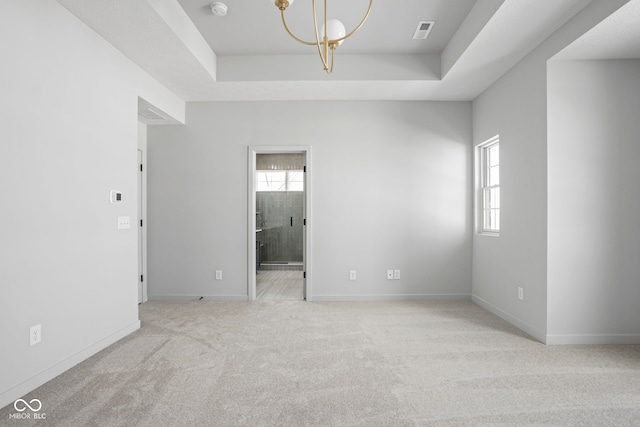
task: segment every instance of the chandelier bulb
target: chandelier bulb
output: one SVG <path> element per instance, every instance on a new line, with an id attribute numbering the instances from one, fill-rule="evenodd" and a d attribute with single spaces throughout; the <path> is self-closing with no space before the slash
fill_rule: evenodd
<path id="1" fill-rule="evenodd" d="M 316 0 L 311 0 L 314 24 L 315 41 L 307 41 L 299 38 L 291 32 L 287 24 L 285 17 L 285 10 L 296 0 L 270 0 L 280 11 L 282 23 L 287 33 L 295 40 L 302 44 L 316 47 L 324 68 L 330 75 L 333 71 L 334 57 L 335 50 L 345 39 L 350 37 L 358 31 L 363 25 L 367 19 L 371 11 L 373 0 L 369 0 L 369 4 L 364 16 L 358 25 L 347 34 L 344 24 L 340 21 L 336 19 L 326 20 L 327 10 L 327 0 L 324 0 L 324 24 L 319 32 L 316 5 Z"/>
<path id="2" fill-rule="evenodd" d="M 329 19 L 326 24 L 326 34 L 325 31 L 325 26 L 323 25 L 321 30 L 321 34 L 323 38 L 326 36 L 329 41 L 336 40 L 342 38 L 346 35 L 346 28 L 340 20 L 336 19 Z M 343 40 L 341 40 L 335 44 L 335 48 L 341 44 L 342 44 Z"/>
<path id="3" fill-rule="evenodd" d="M 293 4 L 295 0 L 268 0 L 271 2 L 275 4 L 280 10 L 284 10 L 288 7 Z"/>

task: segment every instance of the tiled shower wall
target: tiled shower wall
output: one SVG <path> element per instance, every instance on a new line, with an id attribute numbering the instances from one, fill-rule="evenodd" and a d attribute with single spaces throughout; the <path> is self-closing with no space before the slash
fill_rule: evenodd
<path id="1" fill-rule="evenodd" d="M 262 262 L 277 262 L 292 261 L 301 262 L 303 258 L 303 244 L 304 192 L 256 192 L 256 209 L 260 214 L 256 215 L 256 228 L 262 228 Z"/>

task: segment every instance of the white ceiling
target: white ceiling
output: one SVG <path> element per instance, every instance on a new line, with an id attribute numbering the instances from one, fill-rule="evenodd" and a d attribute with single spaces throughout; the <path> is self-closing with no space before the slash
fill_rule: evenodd
<path id="1" fill-rule="evenodd" d="M 268 0 L 224 0 L 230 9 L 226 18 L 212 15 L 208 0 L 56 0 L 78 17 L 164 85 L 186 101 L 269 100 L 472 100 L 545 39 L 594 0 L 374 0 L 371 15 L 360 31 L 346 41 L 336 51 L 335 73 L 329 76 L 324 72 L 314 47 L 301 45 L 288 36 L 282 26 L 279 10 Z M 328 0 L 330 16 L 341 19 L 349 31 L 365 12 L 369 0 Z M 310 0 L 298 0 L 285 12 L 291 29 L 305 39 L 313 39 Z M 436 20 L 432 32 L 426 41 L 411 40 L 419 20 Z"/>
<path id="2" fill-rule="evenodd" d="M 374 0 L 372 9 L 365 26 L 337 50 L 343 54 L 404 53 L 408 54 L 435 53 L 440 54 L 477 0 L 402 0 L 402 2 L 386 0 Z M 314 48 L 294 42 L 286 33 L 282 26 L 280 12 L 270 0 L 224 0 L 230 9 L 226 17 L 213 16 L 210 7 L 212 0 L 178 0 L 183 8 L 217 55 L 284 55 L 313 53 Z M 311 0 L 299 0 L 288 8 L 285 15 L 292 31 L 300 38 L 311 41 L 315 38 L 312 22 Z M 338 18 L 349 28 L 353 28 L 362 20 L 370 0 L 328 0 L 329 19 Z M 428 40 L 411 40 L 417 25 L 420 21 L 435 20 L 437 29 L 432 31 Z M 322 0 L 316 0 L 318 11 L 322 11 Z"/>

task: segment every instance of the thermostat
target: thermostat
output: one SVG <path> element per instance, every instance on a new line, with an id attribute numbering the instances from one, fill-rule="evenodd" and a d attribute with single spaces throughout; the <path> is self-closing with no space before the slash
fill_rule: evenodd
<path id="1" fill-rule="evenodd" d="M 110 192 L 110 201 L 112 204 L 121 203 L 122 199 L 122 194 L 120 191 L 112 190 Z"/>

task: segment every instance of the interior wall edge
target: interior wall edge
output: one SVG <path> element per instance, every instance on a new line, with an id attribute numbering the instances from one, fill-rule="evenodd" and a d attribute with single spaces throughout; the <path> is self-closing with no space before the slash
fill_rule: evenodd
<path id="1" fill-rule="evenodd" d="M 44 371 L 39 373 L 19 384 L 0 394 L 0 408 L 5 407 L 19 398 L 41 386 L 61 374 L 127 336 L 140 328 L 141 324 L 139 320 L 129 324 L 115 333 L 85 348 L 81 351 L 55 364 Z"/>
<path id="2" fill-rule="evenodd" d="M 483 299 L 475 295 L 472 295 L 471 299 L 476 304 L 501 318 L 542 343 L 547 344 L 546 339 L 546 331 L 542 331 L 532 326 L 513 315 L 497 307 Z"/>

